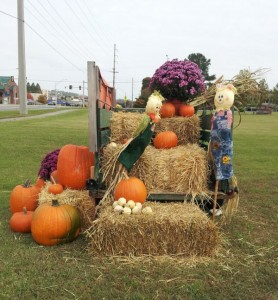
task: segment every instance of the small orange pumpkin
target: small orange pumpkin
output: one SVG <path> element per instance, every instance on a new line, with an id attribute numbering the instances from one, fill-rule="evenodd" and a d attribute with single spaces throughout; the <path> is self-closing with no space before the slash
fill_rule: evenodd
<path id="1" fill-rule="evenodd" d="M 67 204 L 59 205 L 58 200 L 54 199 L 51 204 L 49 203 L 45 203 L 39 206 L 33 214 L 31 228 L 32 236 L 37 243 L 42 245 L 49 246 L 72 241 L 79 235 L 81 227 L 81 221 L 80 214 L 77 208 L 73 206 Z"/>
<path id="2" fill-rule="evenodd" d="M 146 201 L 147 195 L 147 190 L 145 184 L 139 179 L 135 177 L 129 177 L 129 178 L 121 180 L 116 186 L 114 192 L 114 199 L 117 200 L 122 197 L 126 199 L 128 202 L 128 200 L 132 200 L 136 202 L 144 203 Z"/>
<path id="3" fill-rule="evenodd" d="M 179 109 L 179 115 L 185 117 L 189 117 L 193 116 L 195 112 L 195 108 L 194 107 L 190 105 L 182 104 Z"/>
<path id="4" fill-rule="evenodd" d="M 45 184 L 45 180 L 39 177 L 38 177 L 36 181 L 36 185 L 35 183 L 36 187 L 39 187 L 37 188 L 42 189 L 43 188 Z"/>
<path id="5" fill-rule="evenodd" d="M 27 233 L 31 232 L 31 226 L 33 211 L 27 211 L 26 207 L 24 207 L 22 212 L 17 212 L 13 214 L 10 220 L 10 227 L 14 232 Z"/>
<path id="6" fill-rule="evenodd" d="M 161 132 L 156 135 L 153 142 L 155 147 L 155 148 L 160 149 L 170 149 L 168 148 L 176 147 L 178 143 L 178 139 L 176 134 L 172 131 L 163 131 L 165 132 Z"/>
<path id="7" fill-rule="evenodd" d="M 91 178 L 90 177 L 90 167 L 94 165 L 94 153 L 90 152 L 88 147 L 84 146 L 80 146 L 68 144 L 62 147 L 60 151 L 58 156 L 57 167 L 57 174 L 58 182 L 64 186 L 69 188 L 76 189 L 81 189 L 85 188 L 87 179 Z"/>
<path id="8" fill-rule="evenodd" d="M 22 211 L 25 206 L 28 211 L 33 211 L 37 208 L 38 204 L 38 197 L 40 190 L 41 189 L 34 185 L 31 185 L 30 180 L 27 180 L 24 184 L 20 185 L 17 185 L 12 191 L 10 197 L 10 209 L 12 213 L 18 212 L 22 212 Z"/>
<path id="9" fill-rule="evenodd" d="M 175 110 L 176 112 L 175 108 L 174 104 L 173 104 L 170 102 L 167 102 L 163 103 L 160 109 L 160 114 L 162 118 L 169 118 L 174 116 L 175 114 Z"/>
<path id="10" fill-rule="evenodd" d="M 48 187 L 48 192 L 55 195 L 60 194 L 62 193 L 64 189 L 62 185 L 58 183 L 52 183 L 54 184 L 50 184 Z"/>

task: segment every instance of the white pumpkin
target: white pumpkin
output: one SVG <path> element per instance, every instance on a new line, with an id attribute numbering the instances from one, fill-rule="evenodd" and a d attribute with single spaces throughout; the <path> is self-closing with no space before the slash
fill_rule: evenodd
<path id="1" fill-rule="evenodd" d="M 140 208 L 141 210 L 142 208 L 142 203 L 138 202 L 136 202 L 135 205 L 136 206 Z"/>
<path id="2" fill-rule="evenodd" d="M 118 204 L 119 206 L 118 201 L 114 201 L 112 206 L 114 207 L 112 208 L 115 208 Z"/>
<path id="3" fill-rule="evenodd" d="M 131 209 L 128 207 L 124 207 L 123 210 L 123 214 L 130 215 L 131 213 Z"/>
<path id="4" fill-rule="evenodd" d="M 114 209 L 114 212 L 118 213 L 122 213 L 124 209 L 121 205 L 117 205 Z"/>
<path id="5" fill-rule="evenodd" d="M 152 214 L 153 212 L 151 207 L 145 207 L 142 211 L 143 214 Z"/>
<path id="6" fill-rule="evenodd" d="M 135 202 L 132 200 L 128 200 L 126 204 L 126 206 L 132 209 L 135 207 Z"/>
<path id="7" fill-rule="evenodd" d="M 141 208 L 138 206 L 134 206 L 134 208 L 132 210 L 132 214 L 140 214 L 141 212 Z"/>
<path id="8" fill-rule="evenodd" d="M 118 204 L 122 206 L 124 206 L 126 203 L 127 202 L 125 198 L 122 197 L 118 199 Z"/>

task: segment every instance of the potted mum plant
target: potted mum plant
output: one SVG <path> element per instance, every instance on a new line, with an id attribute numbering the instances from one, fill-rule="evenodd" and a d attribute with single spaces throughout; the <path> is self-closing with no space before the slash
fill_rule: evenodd
<path id="1" fill-rule="evenodd" d="M 177 99 L 184 103 L 189 103 L 192 99 L 204 92 L 206 87 L 204 81 L 201 70 L 196 63 L 187 60 L 185 61 L 181 61 L 174 59 L 166 62 L 156 70 L 150 81 L 149 87 L 151 91 L 157 90 L 169 101 L 173 102 Z"/>

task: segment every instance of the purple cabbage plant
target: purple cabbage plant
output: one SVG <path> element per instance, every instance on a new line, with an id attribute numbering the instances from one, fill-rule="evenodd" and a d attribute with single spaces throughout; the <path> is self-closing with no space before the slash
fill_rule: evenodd
<path id="1" fill-rule="evenodd" d="M 182 61 L 176 60 L 178 59 L 174 59 L 166 62 L 156 70 L 150 82 L 149 87 L 151 91 L 158 90 L 167 100 L 178 99 L 184 102 L 188 102 L 205 91 L 206 87 L 202 73 L 200 69 L 197 64 L 188 60 Z"/>

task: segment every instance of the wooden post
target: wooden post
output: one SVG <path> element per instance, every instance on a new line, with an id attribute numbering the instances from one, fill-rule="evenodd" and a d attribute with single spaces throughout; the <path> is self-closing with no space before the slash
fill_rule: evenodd
<path id="1" fill-rule="evenodd" d="M 88 121 L 89 143 L 89 148 L 91 152 L 97 153 L 98 149 L 97 128 L 97 117 L 96 119 L 97 113 L 96 114 L 97 107 L 97 101 L 99 92 L 98 79 L 99 75 L 98 68 L 95 63 L 96 62 L 89 61 L 87 62 L 88 82 Z"/>

